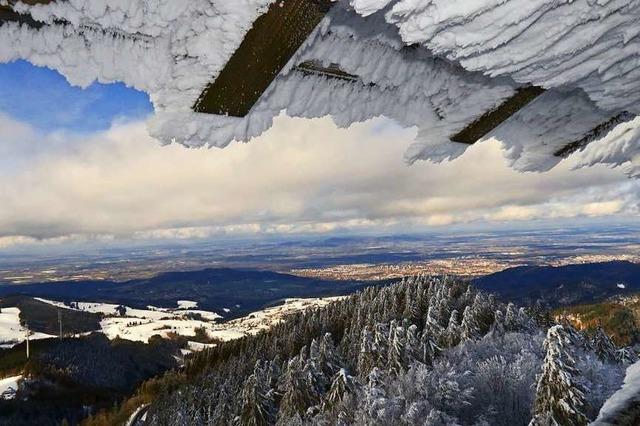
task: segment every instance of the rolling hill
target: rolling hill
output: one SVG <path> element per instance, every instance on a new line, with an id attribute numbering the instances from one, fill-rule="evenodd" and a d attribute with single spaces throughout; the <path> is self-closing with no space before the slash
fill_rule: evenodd
<path id="1" fill-rule="evenodd" d="M 139 279 L 122 282 L 106 281 L 90 281 L 28 284 L 24 285 L 0 285 L 0 297 L 15 295 L 26 295 L 68 302 L 75 301 L 106 302 L 144 308 L 150 305 L 161 307 L 175 307 L 176 300 L 188 300 L 197 302 L 201 309 L 223 314 L 226 319 L 236 318 L 289 298 L 312 298 L 344 295 L 352 293 L 369 285 L 365 282 L 330 281 L 301 277 L 269 271 L 221 268 L 192 271 L 163 273 L 148 279 Z"/>
<path id="2" fill-rule="evenodd" d="M 569 265 L 557 267 L 549 266 L 524 266 L 512 268 L 474 280 L 474 284 L 480 289 L 496 294 L 500 299 L 520 304 L 532 304 L 540 300 L 552 307 L 566 306 L 578 304 L 591 303 L 604 300 L 614 296 L 629 295 L 640 291 L 640 264 L 624 261 L 614 261 L 610 262 Z"/>

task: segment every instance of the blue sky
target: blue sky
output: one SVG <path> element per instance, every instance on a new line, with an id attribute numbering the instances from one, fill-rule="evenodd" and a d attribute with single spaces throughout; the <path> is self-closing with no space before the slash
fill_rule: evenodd
<path id="1" fill-rule="evenodd" d="M 415 137 L 415 129 L 405 129 L 382 117 L 341 130 L 328 118 L 310 120 L 279 117 L 271 130 L 247 144 L 234 143 L 224 149 L 188 149 L 176 144 L 164 146 L 150 136 L 144 120 L 153 111 L 147 95 L 119 84 L 94 84 L 85 89 L 71 86 L 59 73 L 21 61 L 0 66 L 0 251 L 12 247 L 87 241 L 102 244 L 108 241 L 180 240 L 261 235 L 372 233 L 408 233 L 432 230 L 550 227 L 581 223 L 636 223 L 640 215 L 640 181 L 628 180 L 620 170 L 611 170 L 601 166 L 572 171 L 571 159 L 547 173 L 518 173 L 506 165 L 498 140 L 475 144 L 462 158 L 441 164 L 422 162 L 407 167 L 402 155 Z"/>
<path id="2" fill-rule="evenodd" d="M 136 120 L 146 117 L 153 109 L 147 94 L 131 89 L 120 83 L 112 84 L 95 83 L 85 89 L 70 86 L 64 77 L 55 71 L 46 68 L 34 66 L 21 60 L 7 64 L 0 64 L 0 111 L 20 121 L 28 123 L 37 129 L 44 132 L 63 130 L 84 133 L 109 129 L 114 120 Z"/>

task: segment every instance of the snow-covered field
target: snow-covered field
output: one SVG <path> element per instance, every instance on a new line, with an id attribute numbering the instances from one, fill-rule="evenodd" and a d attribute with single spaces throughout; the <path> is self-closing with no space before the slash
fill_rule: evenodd
<path id="1" fill-rule="evenodd" d="M 75 302 L 69 304 L 40 298 L 36 300 L 56 306 L 75 310 L 102 314 L 101 330 L 108 338 L 113 339 L 117 337 L 135 341 L 148 342 L 149 338 L 155 335 L 166 337 L 171 334 L 189 337 L 195 336 L 198 329 L 204 329 L 210 338 L 225 341 L 236 339 L 265 330 L 280 321 L 287 315 L 298 311 L 315 307 L 322 307 L 340 297 L 332 298 L 306 299 L 287 299 L 283 305 L 269 308 L 249 314 L 245 317 L 226 322 L 218 322 L 223 317 L 214 312 L 196 309 L 198 303 L 190 301 L 178 301 L 178 307 L 172 309 L 149 306 L 148 309 L 137 309 L 114 304 L 102 303 Z M 195 342 L 189 342 L 189 350 L 202 350 L 209 345 Z"/>
<path id="2" fill-rule="evenodd" d="M 145 309 L 138 309 L 116 304 L 84 302 L 74 302 L 69 304 L 41 298 L 35 299 L 55 306 L 74 310 L 101 314 L 105 317 L 101 320 L 101 330 L 110 340 L 118 337 L 129 340 L 147 342 L 152 335 L 160 335 L 165 337 L 172 333 L 184 336 L 194 336 L 198 328 L 210 329 L 213 321 L 223 318 L 218 313 L 195 309 L 198 303 L 190 301 L 178 300 L 178 307 L 172 309 L 149 306 Z"/>
<path id="3" fill-rule="evenodd" d="M 20 309 L 16 307 L 9 307 L 5 308 L 2 308 L 0 314 L 0 348 L 13 346 L 25 340 L 27 331 L 20 323 Z M 54 336 L 42 333 L 31 333 L 29 338 L 32 340 L 48 338 Z"/>
<path id="4" fill-rule="evenodd" d="M 13 399 L 15 395 L 15 392 L 18 388 L 18 383 L 22 376 L 18 375 L 19 376 L 7 377 L 9 378 L 0 379 L 0 399 Z"/>
<path id="5" fill-rule="evenodd" d="M 223 324 L 218 324 L 208 333 L 213 337 L 224 341 L 231 340 L 268 329 L 279 322 L 286 316 L 296 312 L 312 308 L 325 306 L 334 301 L 342 299 L 344 297 L 330 297 L 328 298 L 306 299 L 286 299 L 283 305 L 269 308 L 249 314 L 245 317 L 233 320 Z"/>

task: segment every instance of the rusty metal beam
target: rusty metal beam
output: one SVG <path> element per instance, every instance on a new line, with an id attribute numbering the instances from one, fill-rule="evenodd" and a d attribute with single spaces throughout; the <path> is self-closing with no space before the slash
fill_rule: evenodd
<path id="1" fill-rule="evenodd" d="M 266 13 L 257 19 L 239 47 L 218 76 L 204 91 L 192 107 L 197 112 L 242 117 L 246 115 L 291 58 L 316 27 L 332 6 L 332 0 L 278 0 L 272 4 Z"/>
<path id="2" fill-rule="evenodd" d="M 11 22 L 15 22 L 27 25 L 33 28 L 42 28 L 45 24 L 41 22 L 34 20 L 30 15 L 24 14 L 20 14 L 16 12 L 9 6 L 0 6 L 0 26 L 5 23 Z"/>
<path id="3" fill-rule="evenodd" d="M 565 158 L 579 150 L 583 149 L 590 143 L 607 135 L 613 128 L 619 124 L 633 120 L 635 115 L 625 111 L 616 115 L 607 121 L 600 124 L 590 131 L 583 137 L 566 145 L 554 153 L 554 156 L 558 157 Z"/>
<path id="4" fill-rule="evenodd" d="M 332 64 L 327 67 L 323 66 L 321 62 L 317 61 L 306 61 L 294 67 L 294 70 L 305 75 L 311 75 L 322 76 L 331 79 L 337 79 L 352 82 L 358 82 L 362 80 L 356 75 L 350 74 L 342 70 L 338 64 Z"/>
<path id="5" fill-rule="evenodd" d="M 487 112 L 456 134 L 450 138 L 450 141 L 468 144 L 473 144 L 485 136 L 500 125 L 543 93 L 545 89 L 535 86 L 528 86 L 519 89 L 514 95 L 492 110 Z"/>
<path id="6" fill-rule="evenodd" d="M 55 0 L 9 0 L 7 6 L 0 6 L 0 25 L 7 22 L 16 22 L 27 25 L 34 28 L 41 28 L 46 24 L 35 20 L 29 14 L 19 14 L 11 7 L 18 3 L 22 3 L 30 5 L 45 4 L 53 3 Z"/>

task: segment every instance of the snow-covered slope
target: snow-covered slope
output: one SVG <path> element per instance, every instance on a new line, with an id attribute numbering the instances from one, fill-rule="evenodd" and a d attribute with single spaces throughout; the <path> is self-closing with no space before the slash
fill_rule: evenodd
<path id="1" fill-rule="evenodd" d="M 20 309 L 17 307 L 7 307 L 0 310 L 0 348 L 5 347 L 10 347 L 22 342 L 26 339 L 27 330 L 22 325 L 20 322 Z M 55 337 L 44 333 L 32 333 L 28 337 L 33 340 Z"/>
<path id="2" fill-rule="evenodd" d="M 190 109 L 207 84 L 216 78 L 257 17 L 274 1 L 270 0 L 197 0 L 186 2 L 175 0 L 126 2 L 121 0 L 74 0 L 42 6 L 18 5 L 18 9 L 46 22 L 68 22 L 37 30 L 12 24 L 0 26 L 0 63 L 20 58 L 57 69 L 73 83 L 84 86 L 96 79 L 103 82 L 120 81 L 149 93 L 157 114 L 148 122 L 151 133 L 165 143 L 176 141 L 188 146 L 225 146 L 232 140 L 247 141 L 267 130 L 281 110 L 295 117 L 331 116 L 340 127 L 384 115 L 405 126 L 418 128 L 416 140 L 406 153 L 408 162 L 420 159 L 440 161 L 460 156 L 468 146 L 448 140 L 452 135 L 515 93 L 519 86 L 533 84 L 549 90 L 490 135 L 503 141 L 506 156 L 515 169 L 526 171 L 548 170 L 562 159 L 554 155 L 574 141 L 593 142 L 582 155 L 581 165 L 600 163 L 623 165 L 632 177 L 640 174 L 639 122 L 632 119 L 640 110 L 640 0 L 510 0 L 451 1 L 447 0 L 340 0 L 245 118 L 224 117 L 193 113 Z M 310 58 L 328 65 L 336 62 L 345 71 L 360 78 L 355 82 L 298 73 L 292 67 Z M 614 117 L 624 117 L 608 126 L 602 126 Z M 622 121 L 606 138 L 602 137 Z"/>
<path id="3" fill-rule="evenodd" d="M 332 302 L 343 299 L 344 295 L 337 297 L 318 298 L 302 299 L 286 299 L 283 304 L 252 313 L 242 318 L 236 319 L 219 325 L 208 333 L 213 337 L 222 340 L 231 340 L 248 335 L 256 334 L 261 331 L 266 330 L 281 321 L 287 316 L 297 312 L 315 308 L 323 307 Z"/>
<path id="4" fill-rule="evenodd" d="M 180 301 L 176 309 L 160 308 L 150 306 L 146 309 L 137 309 L 126 306 L 106 303 L 74 302 L 69 304 L 40 298 L 35 298 L 39 301 L 68 309 L 102 314 L 104 317 L 100 323 L 101 329 L 108 338 L 113 339 L 117 337 L 130 340 L 147 342 L 151 336 L 159 334 L 166 337 L 169 333 L 173 333 L 184 336 L 194 336 L 198 328 L 208 329 L 213 326 L 213 322 L 223 317 L 213 312 L 190 308 L 197 307 L 197 303 L 189 301 Z"/>
<path id="5" fill-rule="evenodd" d="M 218 322 L 223 317 L 215 313 L 191 308 L 197 307 L 197 303 L 189 301 L 178 301 L 178 308 L 173 309 L 150 307 L 146 309 L 136 309 L 119 305 L 104 303 L 75 302 L 70 304 L 39 298 L 37 300 L 57 306 L 76 310 L 103 314 L 104 316 L 100 324 L 102 332 L 110 339 L 121 338 L 136 341 L 148 342 L 149 338 L 155 335 L 167 336 L 173 334 L 188 337 L 194 337 L 199 329 L 204 330 L 209 338 L 224 341 L 232 340 L 256 333 L 267 329 L 280 321 L 286 316 L 295 312 L 315 307 L 321 307 L 342 297 L 307 299 L 286 299 L 282 305 L 269 308 L 249 314 L 245 317 L 225 322 Z M 201 350 L 208 345 L 190 341 L 190 350 Z M 2 328 L 0 323 L 0 333 L 2 333 Z"/>

